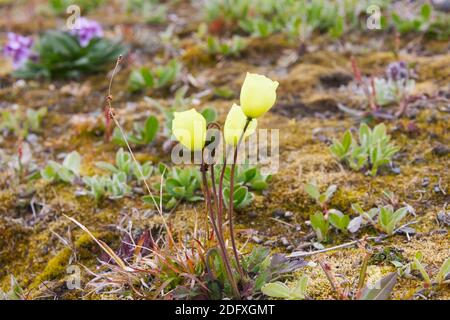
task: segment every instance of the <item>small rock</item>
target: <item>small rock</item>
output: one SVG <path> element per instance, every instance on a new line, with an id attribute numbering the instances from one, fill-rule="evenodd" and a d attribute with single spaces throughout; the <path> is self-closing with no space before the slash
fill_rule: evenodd
<path id="1" fill-rule="evenodd" d="M 278 208 L 276 209 L 272 212 L 272 213 L 274 217 L 279 218 L 284 216 L 285 212 L 283 209 Z"/>
<path id="2" fill-rule="evenodd" d="M 261 244 L 262 243 L 262 239 L 260 239 L 260 238 L 256 236 L 253 236 L 252 235 L 251 240 L 257 244 Z"/>
<path id="3" fill-rule="evenodd" d="M 394 174 L 400 174 L 401 172 L 400 168 L 398 167 L 392 167 L 391 170 Z"/>
<path id="4" fill-rule="evenodd" d="M 247 216 L 250 218 L 256 218 L 258 215 L 256 211 L 251 211 L 247 213 Z"/>
<path id="5" fill-rule="evenodd" d="M 276 242 L 275 240 L 268 240 L 264 242 L 265 247 L 266 246 L 270 246 L 271 247 L 275 246 Z"/>
<path id="6" fill-rule="evenodd" d="M 290 244 L 288 240 L 286 239 L 288 238 L 283 237 L 281 239 L 280 237 L 280 242 L 283 246 L 287 247 L 291 245 Z"/>
<path id="7" fill-rule="evenodd" d="M 284 214 L 284 218 L 287 220 L 291 220 L 292 219 L 294 215 L 292 211 L 286 211 Z"/>
<path id="8" fill-rule="evenodd" d="M 447 226 L 450 226 L 450 212 L 440 211 L 437 216 L 438 220 L 438 221 Z"/>
<path id="9" fill-rule="evenodd" d="M 429 185 L 430 181 L 429 177 L 424 177 L 422 180 L 422 187 L 427 187 Z"/>
<path id="10" fill-rule="evenodd" d="M 286 250 L 291 251 L 293 251 L 294 247 L 295 246 L 289 245 L 286 249 Z"/>
<path id="11" fill-rule="evenodd" d="M 441 191 L 441 190 L 438 184 L 435 184 L 433 187 L 434 192 L 436 193 L 440 193 Z"/>
<path id="12" fill-rule="evenodd" d="M 438 156 L 445 156 L 449 154 L 450 152 L 450 148 L 447 146 L 442 144 L 438 144 L 432 149 L 432 153 Z"/>

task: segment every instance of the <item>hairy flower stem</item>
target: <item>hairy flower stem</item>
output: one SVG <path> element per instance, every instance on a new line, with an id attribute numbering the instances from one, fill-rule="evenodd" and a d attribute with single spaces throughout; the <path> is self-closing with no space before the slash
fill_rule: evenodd
<path id="1" fill-rule="evenodd" d="M 210 190 L 208 185 L 206 171 L 207 173 L 207 166 L 204 162 L 202 157 L 202 163 L 200 168 L 204 190 L 204 193 L 206 201 L 208 214 L 212 224 L 214 232 L 216 235 L 219 243 L 221 255 L 224 262 L 225 268 L 227 275 L 229 281 L 234 294 L 236 298 L 240 298 L 240 293 L 233 275 L 229 258 L 226 251 L 226 247 L 222 237 L 219 233 L 218 227 L 217 227 L 212 206 Z"/>
<path id="2" fill-rule="evenodd" d="M 237 159 L 238 151 L 240 145 L 246 131 L 252 119 L 248 118 L 242 132 L 238 142 L 234 149 L 233 162 L 231 165 L 230 180 L 230 185 L 229 208 L 228 217 L 229 225 L 230 237 L 237 268 L 242 280 L 244 278 L 244 273 L 240 263 L 239 255 L 237 249 L 234 234 L 233 218 L 234 204 L 234 177 Z"/>

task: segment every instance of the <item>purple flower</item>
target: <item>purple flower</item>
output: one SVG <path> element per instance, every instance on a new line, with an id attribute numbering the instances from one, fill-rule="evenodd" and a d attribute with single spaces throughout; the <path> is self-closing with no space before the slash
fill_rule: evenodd
<path id="1" fill-rule="evenodd" d="M 18 69 L 23 66 L 26 61 L 33 57 L 33 54 L 31 50 L 33 43 L 33 39 L 30 37 L 22 36 L 15 33 L 9 32 L 7 35 L 8 41 L 3 49 L 4 55 L 12 59 L 14 69 Z"/>
<path id="2" fill-rule="evenodd" d="M 409 77 L 409 71 L 407 66 L 405 62 L 404 61 L 400 61 L 398 62 L 394 62 L 389 64 L 386 70 L 387 77 L 393 79 L 393 80 L 406 79 Z"/>
<path id="3" fill-rule="evenodd" d="M 74 29 L 70 30 L 70 34 L 77 36 L 81 46 L 86 47 L 93 38 L 98 38 L 103 36 L 103 30 L 100 24 L 96 21 L 81 17 L 76 22 Z"/>

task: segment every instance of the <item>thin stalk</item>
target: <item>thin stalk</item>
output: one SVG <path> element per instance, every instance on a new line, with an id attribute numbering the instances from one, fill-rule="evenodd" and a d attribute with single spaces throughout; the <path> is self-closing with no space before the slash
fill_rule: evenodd
<path id="1" fill-rule="evenodd" d="M 335 278 L 331 270 L 331 267 L 325 262 L 321 260 L 323 259 L 319 259 L 318 261 L 324 272 L 333 289 L 337 295 L 338 299 L 343 300 L 347 300 L 347 297 L 335 279 Z"/>
<path id="2" fill-rule="evenodd" d="M 238 142 L 234 149 L 233 162 L 231 165 L 230 180 L 230 186 L 229 207 L 229 211 L 228 216 L 230 236 L 232 246 L 237 268 L 242 279 L 244 279 L 244 273 L 239 260 L 239 256 L 236 245 L 234 234 L 233 218 L 234 204 L 234 177 L 237 159 L 238 150 L 245 133 L 252 119 L 248 118 L 242 132 Z"/>
<path id="3" fill-rule="evenodd" d="M 235 280 L 232 272 L 231 265 L 229 259 L 227 255 L 225 244 L 222 237 L 219 234 L 218 228 L 215 222 L 212 206 L 211 200 L 211 196 L 207 180 L 206 171 L 207 171 L 206 166 L 203 162 L 200 169 L 201 173 L 204 190 L 205 197 L 207 205 L 208 214 L 211 220 L 215 234 L 216 234 L 218 239 L 221 253 L 225 266 L 226 273 L 234 294 L 238 298 L 240 298 L 240 294 Z"/>

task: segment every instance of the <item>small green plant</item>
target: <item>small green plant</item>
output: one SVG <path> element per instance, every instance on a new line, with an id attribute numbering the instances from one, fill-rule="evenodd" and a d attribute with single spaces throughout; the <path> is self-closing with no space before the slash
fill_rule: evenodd
<path id="1" fill-rule="evenodd" d="M 356 203 L 355 203 L 351 205 L 351 206 L 354 212 L 358 214 L 358 216 L 354 218 L 350 221 L 348 226 L 347 229 L 352 233 L 356 233 L 361 227 L 366 225 L 369 223 L 373 225 L 376 225 L 374 219 L 377 215 L 379 211 L 379 209 L 377 208 L 373 208 L 368 211 L 364 211 L 360 205 Z"/>
<path id="2" fill-rule="evenodd" d="M 128 142 L 132 144 L 139 145 L 147 145 L 153 142 L 157 135 L 159 128 L 159 122 L 155 116 L 149 116 L 143 125 L 134 122 L 134 129 L 132 133 L 126 134 Z M 114 130 L 112 137 L 112 141 L 118 145 L 125 147 L 126 143 L 119 128 L 117 126 Z"/>
<path id="3" fill-rule="evenodd" d="M 328 219 L 331 225 L 333 226 L 340 231 L 344 233 L 347 233 L 347 229 L 349 225 L 350 221 L 350 219 L 349 215 L 345 215 L 340 211 L 335 209 L 332 209 L 328 210 Z"/>
<path id="4" fill-rule="evenodd" d="M 130 153 L 123 150 L 121 147 L 116 154 L 115 161 L 115 165 L 108 162 L 99 161 L 95 163 L 96 166 L 113 174 L 124 173 L 128 181 L 132 179 L 133 177 L 138 180 L 147 179 L 152 175 L 153 169 L 151 162 L 147 162 L 143 164 L 136 164 L 133 160 Z"/>
<path id="5" fill-rule="evenodd" d="M 240 186 L 236 188 L 235 187 L 233 199 L 234 207 L 234 208 L 238 210 L 242 209 L 249 205 L 250 205 L 254 198 L 254 197 L 253 193 L 249 192 L 248 188 L 245 186 Z M 230 190 L 228 187 L 224 187 L 223 191 L 223 195 L 224 201 L 226 208 L 228 208 L 230 199 Z"/>
<path id="6" fill-rule="evenodd" d="M 411 19 L 411 17 L 403 18 L 398 14 L 394 12 L 392 15 L 392 21 L 395 27 L 399 32 L 403 34 L 413 32 L 417 32 L 415 33 L 426 31 L 429 27 L 432 10 L 430 3 L 426 3 L 421 6 L 420 11 L 418 15 Z"/>
<path id="7" fill-rule="evenodd" d="M 153 198 L 149 196 L 144 196 L 143 200 L 148 203 L 154 205 L 153 199 L 159 204 L 161 200 L 165 208 L 170 209 L 174 207 L 180 199 L 190 202 L 200 201 L 204 198 L 197 193 L 200 190 L 201 178 L 197 168 L 191 167 L 183 168 L 183 169 L 174 167 L 171 171 L 161 164 L 159 168 L 161 174 L 165 175 L 165 181 L 164 181 L 162 198 L 156 196 Z M 161 188 L 161 186 L 157 185 L 157 189 Z"/>
<path id="8" fill-rule="evenodd" d="M 36 110 L 28 108 L 24 114 L 19 111 L 13 112 L 8 111 L 4 111 L 1 113 L 0 130 L 6 130 L 14 134 L 19 137 L 23 137 L 27 136 L 29 132 L 33 132 L 37 133 L 41 131 L 41 126 L 43 118 L 47 115 L 47 107 L 42 107 Z"/>
<path id="9" fill-rule="evenodd" d="M 126 3 L 126 10 L 128 14 L 137 14 L 142 16 L 145 22 L 155 24 L 160 24 L 164 23 L 167 19 L 167 6 L 159 0 L 127 0 Z"/>
<path id="10" fill-rule="evenodd" d="M 350 131 L 347 131 L 344 135 L 342 141 L 335 140 L 330 148 L 331 153 L 337 157 L 341 161 L 349 165 L 354 170 L 358 171 L 366 167 L 368 169 L 368 173 L 372 176 L 376 175 L 380 167 L 389 163 L 394 155 L 398 152 L 398 148 L 390 142 L 390 137 L 386 132 L 386 128 L 384 124 L 378 124 L 372 131 L 365 123 L 361 123 L 359 131 L 359 143 L 354 139 Z"/>
<path id="11" fill-rule="evenodd" d="M 413 92 L 415 88 L 415 81 L 412 79 L 399 79 L 395 80 L 391 78 L 386 79 L 384 78 L 374 78 L 375 96 L 375 101 L 377 105 L 381 106 L 385 106 L 394 103 L 399 103 L 406 97 L 410 96 Z"/>
<path id="12" fill-rule="evenodd" d="M 126 50 L 121 44 L 112 42 L 104 38 L 95 38 L 91 40 L 87 46 L 83 47 L 76 37 L 66 32 L 58 31 L 47 31 L 39 40 L 34 49 L 34 50 L 40 58 L 36 61 L 29 60 L 22 68 L 15 71 L 14 76 L 21 78 L 54 78 L 58 77 L 71 78 L 77 78 L 83 74 L 92 73 L 104 70 L 105 67 L 116 60 L 118 56 L 124 54 Z"/>
<path id="13" fill-rule="evenodd" d="M 130 75 L 128 82 L 128 86 L 131 92 L 135 92 L 140 91 L 146 89 L 162 89 L 167 88 L 174 83 L 177 79 L 180 73 L 182 66 L 177 60 L 172 60 L 166 65 L 157 67 L 153 70 L 143 67 L 137 70 L 133 70 Z"/>
<path id="14" fill-rule="evenodd" d="M 0 300 L 24 300 L 25 298 L 25 294 L 23 290 L 17 281 L 14 276 L 11 275 L 10 280 L 10 290 L 6 292 L 5 292 L 0 289 Z"/>
<path id="15" fill-rule="evenodd" d="M 253 167 L 248 164 L 244 164 L 235 168 L 234 181 L 234 207 L 239 210 L 244 208 L 251 204 L 254 198 L 254 194 L 250 191 L 262 191 L 268 187 L 268 183 L 271 178 L 271 175 L 263 175 L 258 167 Z M 224 173 L 224 184 L 223 193 L 225 206 L 228 208 L 229 204 L 229 190 L 231 171 L 231 167 L 226 167 Z M 217 184 L 219 180 L 219 177 L 217 177 Z"/>
<path id="16" fill-rule="evenodd" d="M 268 187 L 268 183 L 271 179 L 271 175 L 263 175 L 258 167 L 254 167 L 248 164 L 244 164 L 235 168 L 234 180 L 234 184 L 240 186 L 246 186 L 253 190 L 258 191 L 262 191 Z M 230 167 L 226 167 L 224 174 L 224 185 L 229 186 L 230 181 L 231 169 Z"/>
<path id="17" fill-rule="evenodd" d="M 304 187 L 305 190 L 311 198 L 312 198 L 318 203 L 316 204 L 320 205 L 323 209 L 326 205 L 331 199 L 333 195 L 336 191 L 338 186 L 334 185 L 330 185 L 325 192 L 321 193 L 315 181 L 312 181 L 305 184 Z"/>
<path id="18" fill-rule="evenodd" d="M 274 282 L 265 284 L 261 289 L 261 292 L 267 296 L 275 298 L 278 298 L 290 300 L 301 300 L 305 299 L 309 278 L 304 274 L 300 279 L 296 281 L 293 285 L 289 286 L 279 281 Z"/>
<path id="19" fill-rule="evenodd" d="M 54 161 L 49 161 L 45 168 L 41 170 L 41 177 L 45 180 L 49 182 L 56 182 L 60 181 L 68 183 L 73 183 L 76 177 L 79 177 L 80 172 L 81 160 L 81 156 L 75 151 L 67 154 L 62 164 L 60 164 Z"/>
<path id="20" fill-rule="evenodd" d="M 378 224 L 381 229 L 389 235 L 393 234 L 396 227 L 401 220 L 405 217 L 408 212 L 408 207 L 403 207 L 395 211 L 391 205 L 379 207 L 379 211 Z"/>
<path id="21" fill-rule="evenodd" d="M 216 37 L 211 36 L 207 38 L 206 45 L 206 49 L 209 55 L 218 55 L 227 57 L 230 56 L 239 56 L 242 51 L 246 48 L 246 42 L 242 38 L 238 36 L 234 36 L 229 40 L 223 40 Z"/>
<path id="22" fill-rule="evenodd" d="M 310 222 L 312 227 L 316 234 L 317 238 L 319 242 L 323 242 L 328 240 L 329 224 L 329 220 L 324 215 L 322 212 L 316 212 L 316 213 L 310 216 Z"/>
<path id="23" fill-rule="evenodd" d="M 54 13 L 59 14 L 65 14 L 67 9 L 70 5 L 76 5 L 80 7 L 83 13 L 85 13 L 93 10 L 100 6 L 104 1 L 105 0 L 49 0 L 49 6 Z"/>
<path id="24" fill-rule="evenodd" d="M 119 173 L 114 173 L 111 177 L 107 176 L 103 176 L 83 177 L 83 181 L 87 187 L 89 187 L 89 192 L 95 199 L 96 203 L 106 196 L 112 199 L 117 199 L 122 197 L 131 193 L 131 189 L 127 182 L 127 175 L 123 172 L 117 172 Z"/>
<path id="25" fill-rule="evenodd" d="M 418 271 L 420 274 L 424 282 L 424 286 L 427 288 L 433 285 L 442 285 L 450 273 L 450 258 L 447 258 L 442 264 L 438 271 L 433 280 L 426 270 L 425 266 L 423 264 L 423 256 L 422 252 L 418 251 L 413 257 L 413 261 L 405 264 L 397 261 L 390 261 L 397 269 L 399 275 L 409 278 L 412 277 L 411 271 Z"/>

